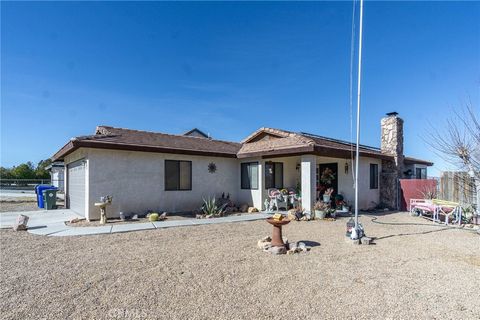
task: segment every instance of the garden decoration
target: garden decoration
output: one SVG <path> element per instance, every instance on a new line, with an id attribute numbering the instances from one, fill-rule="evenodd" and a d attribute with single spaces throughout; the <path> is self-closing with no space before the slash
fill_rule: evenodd
<path id="1" fill-rule="evenodd" d="M 216 164 L 212 162 L 208 164 L 208 172 L 211 173 L 215 173 L 217 169 Z"/>
<path id="2" fill-rule="evenodd" d="M 271 244 L 273 247 L 279 247 L 284 248 L 281 250 L 286 252 L 286 250 L 285 243 L 283 242 L 282 233 L 282 226 L 287 224 L 291 221 L 288 219 L 284 219 L 282 215 L 281 214 L 277 214 L 272 217 L 267 219 L 266 221 L 273 226 L 273 228 Z"/>
<path id="3" fill-rule="evenodd" d="M 321 175 L 320 180 L 323 184 L 331 185 L 333 181 L 335 178 L 335 173 L 329 168 L 325 168 Z"/>
<path id="4" fill-rule="evenodd" d="M 110 195 L 108 195 L 100 198 L 100 202 L 94 203 L 94 205 L 100 208 L 100 224 L 106 224 L 107 220 L 107 218 L 106 207 L 112 203 L 112 198 L 114 198 Z"/>
<path id="5" fill-rule="evenodd" d="M 323 197 L 323 201 L 329 203 L 331 198 L 331 196 L 334 191 L 334 189 L 332 188 L 328 188 L 324 193 Z"/>
<path id="6" fill-rule="evenodd" d="M 328 203 L 322 201 L 318 201 L 314 204 L 315 218 L 318 219 L 324 219 L 330 207 L 328 204 Z"/>

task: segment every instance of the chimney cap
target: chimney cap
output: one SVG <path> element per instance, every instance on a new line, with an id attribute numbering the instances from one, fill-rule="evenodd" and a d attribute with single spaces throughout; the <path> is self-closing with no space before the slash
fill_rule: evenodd
<path id="1" fill-rule="evenodd" d="M 394 111 L 392 112 L 386 113 L 387 116 L 397 116 L 398 114 L 398 113 Z"/>

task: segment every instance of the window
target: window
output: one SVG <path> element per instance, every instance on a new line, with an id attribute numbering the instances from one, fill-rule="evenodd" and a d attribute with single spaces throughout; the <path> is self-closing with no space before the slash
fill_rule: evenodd
<path id="1" fill-rule="evenodd" d="M 242 163 L 241 166 L 241 188 L 244 189 L 258 189 L 258 162 L 251 162 L 249 163 Z"/>
<path id="2" fill-rule="evenodd" d="M 370 164 L 370 189 L 378 189 L 378 164 Z"/>
<path id="3" fill-rule="evenodd" d="M 184 190 L 192 190 L 192 161 L 165 160 L 165 191 Z"/>
<path id="4" fill-rule="evenodd" d="M 426 179 L 427 177 L 426 168 L 416 168 L 416 172 L 415 173 L 416 179 Z"/>
<path id="5" fill-rule="evenodd" d="M 277 162 L 266 162 L 265 165 L 265 189 L 274 188 L 280 189 L 283 188 L 283 163 Z"/>

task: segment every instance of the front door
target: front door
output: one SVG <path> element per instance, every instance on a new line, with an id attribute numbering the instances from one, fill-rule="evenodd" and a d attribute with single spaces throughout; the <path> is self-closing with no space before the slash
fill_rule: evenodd
<path id="1" fill-rule="evenodd" d="M 321 199 L 325 190 L 329 188 L 333 188 L 334 190 L 332 194 L 332 199 L 338 192 L 338 163 L 326 163 L 318 165 L 317 185 L 317 189 L 319 192 L 319 198 Z"/>

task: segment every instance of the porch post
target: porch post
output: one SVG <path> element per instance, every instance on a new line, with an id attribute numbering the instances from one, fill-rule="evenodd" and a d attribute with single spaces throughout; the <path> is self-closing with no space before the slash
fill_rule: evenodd
<path id="1" fill-rule="evenodd" d="M 264 188 L 264 161 L 260 160 L 259 159 L 258 166 L 258 184 L 257 203 L 253 205 L 260 211 L 264 210 L 264 203 L 263 205 L 264 198 L 263 194 Z"/>
<path id="2" fill-rule="evenodd" d="M 316 199 L 316 155 L 301 155 L 301 195 L 302 207 L 306 212 L 311 213 L 313 212 L 313 206 Z"/>

